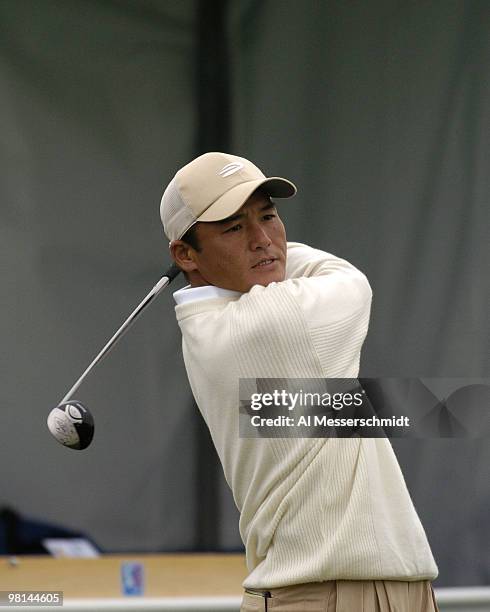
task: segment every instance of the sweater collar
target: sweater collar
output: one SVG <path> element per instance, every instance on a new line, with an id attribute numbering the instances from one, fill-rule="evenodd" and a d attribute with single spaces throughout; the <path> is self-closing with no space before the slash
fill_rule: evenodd
<path id="1" fill-rule="evenodd" d="M 239 297 L 242 295 L 240 292 L 226 289 L 210 285 L 198 287 L 192 287 L 188 284 L 187 286 L 173 293 L 173 296 L 177 305 L 203 300 L 226 297 Z"/>

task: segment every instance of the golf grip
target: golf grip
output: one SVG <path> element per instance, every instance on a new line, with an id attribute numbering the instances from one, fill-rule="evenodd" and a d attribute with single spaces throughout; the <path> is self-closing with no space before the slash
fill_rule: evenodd
<path id="1" fill-rule="evenodd" d="M 168 269 L 165 273 L 162 278 L 166 277 L 169 279 L 169 283 L 176 278 L 181 271 L 181 270 L 174 262 Z"/>
<path id="2" fill-rule="evenodd" d="M 116 343 L 127 331 L 141 313 L 160 292 L 172 282 L 181 271 L 175 263 L 170 266 L 162 277 L 116 332 L 97 355 L 77 381 L 61 401 L 60 403 L 68 401 L 79 387 L 90 372 L 108 353 Z"/>

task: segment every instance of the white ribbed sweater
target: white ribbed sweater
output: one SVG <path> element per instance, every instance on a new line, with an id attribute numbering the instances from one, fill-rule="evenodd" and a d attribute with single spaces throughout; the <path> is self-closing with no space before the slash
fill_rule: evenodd
<path id="1" fill-rule="evenodd" d="M 183 355 L 192 391 L 209 429 L 240 514 L 240 532 L 245 545 L 249 575 L 243 583 L 246 588 L 270 588 L 307 582 L 335 579 L 378 579 L 411 580 L 434 579 L 438 572 L 423 528 L 417 515 L 389 439 L 292 439 L 238 438 L 239 378 L 354 378 L 358 376 L 360 351 L 367 332 L 372 292 L 366 277 L 349 263 L 330 254 L 296 243 L 288 243 L 286 280 L 266 287 L 254 286 L 246 295 L 214 298 L 176 305 L 176 313 L 183 337 Z"/>

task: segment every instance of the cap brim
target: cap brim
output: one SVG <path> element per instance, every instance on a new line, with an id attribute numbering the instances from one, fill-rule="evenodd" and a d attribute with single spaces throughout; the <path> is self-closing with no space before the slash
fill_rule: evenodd
<path id="1" fill-rule="evenodd" d="M 270 197 L 285 198 L 289 198 L 295 195 L 297 191 L 296 186 L 288 180 L 280 177 L 271 177 L 269 178 L 259 179 L 245 182 L 235 186 L 224 194 L 203 212 L 196 220 L 200 222 L 209 222 L 222 220 L 230 216 L 239 210 L 256 189 L 262 187 Z"/>

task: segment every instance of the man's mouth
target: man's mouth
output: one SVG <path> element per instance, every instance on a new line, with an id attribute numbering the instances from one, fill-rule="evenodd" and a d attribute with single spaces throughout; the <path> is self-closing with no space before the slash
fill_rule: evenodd
<path id="1" fill-rule="evenodd" d="M 261 260 L 258 263 L 251 267 L 256 268 L 260 268 L 268 266 L 272 264 L 276 261 L 276 258 L 265 258 Z"/>

